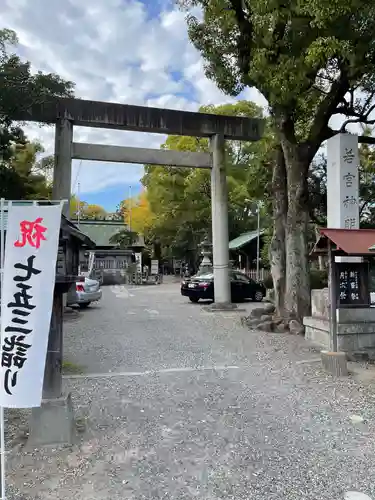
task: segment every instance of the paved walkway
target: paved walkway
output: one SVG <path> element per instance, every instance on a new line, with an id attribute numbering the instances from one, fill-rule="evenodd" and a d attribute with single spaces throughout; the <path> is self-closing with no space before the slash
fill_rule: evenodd
<path id="1" fill-rule="evenodd" d="M 65 330 L 65 350 L 67 359 L 84 370 L 84 375 L 75 375 L 65 379 L 66 390 L 71 391 L 80 422 L 86 422 L 86 431 L 78 447 L 13 454 L 9 479 L 26 498 L 84 500 L 162 499 L 237 500 L 341 500 L 348 491 L 363 492 L 375 500 L 375 392 L 368 385 L 362 386 L 351 378 L 335 381 L 321 372 L 318 352 L 299 337 L 250 331 L 242 327 L 239 320 L 240 313 L 212 314 L 180 297 L 177 284 L 167 284 L 156 287 L 105 289 L 102 303 L 83 312 L 79 320 L 68 321 Z M 351 493 L 347 500 L 357 500 Z"/>

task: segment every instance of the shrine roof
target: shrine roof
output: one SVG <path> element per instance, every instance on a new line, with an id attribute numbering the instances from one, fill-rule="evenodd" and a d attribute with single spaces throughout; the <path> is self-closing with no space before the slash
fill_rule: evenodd
<path id="1" fill-rule="evenodd" d="M 252 241 L 256 239 L 258 235 L 258 231 L 256 230 L 254 231 L 246 232 L 235 238 L 229 242 L 229 250 L 237 250 L 243 247 L 248 244 Z M 262 237 L 264 233 L 264 229 L 259 231 L 259 236 Z"/>
<path id="2" fill-rule="evenodd" d="M 77 225 L 72 221 L 68 220 L 63 214 L 61 217 L 61 228 L 69 234 L 81 241 L 82 244 L 90 248 L 95 248 L 96 244 L 90 236 L 81 231 Z M 10 204 L 10 200 L 4 200 L 3 205 L 3 210 L 0 214 L 0 231 L 7 232 L 8 220 L 8 212 Z M 48 200 L 12 200 L 11 202 L 13 206 L 25 206 L 42 205 L 40 206 L 48 205 L 52 205 L 52 202 Z"/>
<path id="3" fill-rule="evenodd" d="M 128 226 L 123 221 L 105 220 L 79 220 L 79 226 L 80 230 L 95 242 L 97 248 L 118 248 L 118 244 L 112 241 L 112 237 L 124 230 L 128 230 Z M 136 243 L 132 246 L 137 247 L 135 246 L 145 247 L 144 237 L 139 235 Z M 73 221 L 78 226 L 78 220 Z"/>
<path id="4" fill-rule="evenodd" d="M 328 246 L 329 240 L 332 244 L 332 251 L 336 254 L 357 256 L 374 255 L 375 257 L 375 229 L 340 229 L 329 228 L 325 229 L 319 229 L 320 236 L 314 247 L 312 254 L 323 254 L 328 252 Z"/>

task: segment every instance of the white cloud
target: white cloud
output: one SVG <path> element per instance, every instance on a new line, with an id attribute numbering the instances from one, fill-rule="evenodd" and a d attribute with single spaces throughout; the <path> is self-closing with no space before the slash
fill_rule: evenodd
<path id="1" fill-rule="evenodd" d="M 174 7 L 167 7 L 157 16 L 151 17 L 145 4 L 136 0 L 23 0 L 0 0 L 3 27 L 14 29 L 20 38 L 19 55 L 31 61 L 33 69 L 56 73 L 76 83 L 76 95 L 83 98 L 195 111 L 202 104 L 218 104 L 234 101 L 222 94 L 213 83 L 205 77 L 201 57 L 188 40 L 184 13 Z M 133 165 L 128 167 L 114 164 L 83 164 L 79 176 L 82 192 L 94 192 L 122 182 L 126 184 L 138 180 L 142 174 L 142 167 Z M 101 129 L 76 128 L 74 135 L 75 141 L 149 147 L 157 147 L 166 139 L 161 135 L 114 131 Z M 33 123 L 26 127 L 30 137 L 40 139 L 50 154 L 54 150 L 54 127 L 40 127 Z M 262 97 L 250 90 L 248 94 L 261 104 Z M 73 169 L 73 180 L 78 169 L 75 161 Z M 149 7 L 155 12 L 157 1 Z M 159 5 L 168 5 L 164 0 L 160 0 Z"/>
<path id="2" fill-rule="evenodd" d="M 146 105 L 152 107 L 158 107 L 163 108 L 180 110 L 189 111 L 197 111 L 197 102 L 188 99 L 182 96 L 178 96 L 171 94 L 165 94 L 155 98 L 147 100 Z"/>
<path id="3" fill-rule="evenodd" d="M 268 111 L 268 102 L 260 92 L 255 88 L 251 88 L 247 87 L 248 88 L 245 88 L 240 97 L 245 100 L 253 101 L 254 102 L 265 109 L 265 111 Z"/>
<path id="4" fill-rule="evenodd" d="M 94 193 L 100 190 L 104 190 L 109 187 L 121 185 L 128 186 L 133 186 L 138 183 L 143 174 L 143 166 L 131 164 L 116 164 L 103 162 L 81 161 L 74 160 L 72 171 L 72 193 L 78 193 L 78 183 L 80 186 L 80 193 Z M 124 198 L 128 196 L 124 188 Z M 121 200 L 114 200 L 118 202 Z M 110 177 L 108 174 L 110 171 Z"/>
<path id="5" fill-rule="evenodd" d="M 206 78 L 204 72 L 204 67 L 202 59 L 198 59 L 184 69 L 185 78 L 189 81 L 193 82 L 198 95 L 198 100 L 200 104 L 220 104 L 224 103 L 235 102 L 235 99 L 224 94 L 218 89 L 214 82 Z"/>

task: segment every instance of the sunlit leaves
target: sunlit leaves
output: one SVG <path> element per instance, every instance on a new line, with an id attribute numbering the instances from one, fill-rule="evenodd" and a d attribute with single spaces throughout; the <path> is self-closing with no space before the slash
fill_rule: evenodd
<path id="1" fill-rule="evenodd" d="M 211 191 L 209 170 L 153 166 L 149 165 L 145 167 L 143 182 L 147 189 L 146 194 L 153 216 L 150 232 L 178 255 L 185 256 L 187 251 L 198 251 L 198 245 L 205 235 L 211 233 Z M 256 225 L 252 209 L 254 205 L 254 196 L 265 197 L 267 186 L 266 176 L 253 174 L 253 169 L 258 169 L 262 149 L 265 145 L 266 140 L 256 143 L 233 141 L 227 141 L 227 173 L 229 208 L 229 223 L 230 237 L 234 237 Z M 250 101 L 241 101 L 236 103 L 217 106 L 201 106 L 200 112 L 235 116 L 262 117 L 262 109 Z M 209 152 L 209 141 L 206 139 L 191 137 L 169 136 L 162 148 L 180 151 Z"/>
<path id="2" fill-rule="evenodd" d="M 22 130 L 18 126 L 13 124 L 13 117 L 22 110 L 28 109 L 31 105 L 37 102 L 43 102 L 48 96 L 72 96 L 73 92 L 74 84 L 61 79 L 58 75 L 53 74 L 33 73 L 29 62 L 23 61 L 14 53 L 12 53 L 12 46 L 16 45 L 18 40 L 16 35 L 12 30 L 4 29 L 0 31 L 0 161 L 7 161 L 12 156 L 8 146 L 13 142 L 24 142 L 25 140 Z"/>
<path id="3" fill-rule="evenodd" d="M 107 213 L 105 209 L 101 206 L 96 204 L 90 204 L 82 200 L 79 200 L 76 195 L 73 195 L 70 200 L 70 213 L 73 218 L 78 218 L 86 220 L 102 220 L 106 219 Z"/>
<path id="4" fill-rule="evenodd" d="M 30 143 L 26 141 L 23 143 L 13 143 L 9 148 L 9 154 L 7 159 L 0 164 L 0 196 L 9 199 L 45 199 L 50 198 L 51 192 L 51 184 L 43 173 L 37 168 L 37 154 L 43 151 L 42 147 L 38 142 Z"/>
<path id="5" fill-rule="evenodd" d="M 229 94 L 235 95 L 245 86 L 256 86 L 267 99 L 274 113 L 291 117 L 302 140 L 306 138 L 316 116 L 317 110 L 336 79 L 347 79 L 346 86 L 362 86 L 368 89 L 369 75 L 375 74 L 375 4 L 366 0 L 296 0 L 287 2 L 255 0 L 236 1 L 232 0 L 184 0 L 184 6 L 200 6 L 203 11 L 203 18 L 188 16 L 189 37 L 205 59 L 207 75 L 217 83 L 219 87 Z"/>

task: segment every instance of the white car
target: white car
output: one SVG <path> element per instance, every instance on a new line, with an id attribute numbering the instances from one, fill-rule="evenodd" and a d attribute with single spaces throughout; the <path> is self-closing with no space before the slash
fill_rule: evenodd
<path id="1" fill-rule="evenodd" d="M 102 292 L 99 281 L 85 277 L 84 276 L 84 280 L 76 282 L 75 291 L 73 287 L 68 293 L 67 304 L 68 306 L 77 305 L 81 308 L 87 308 L 92 302 L 96 302 L 102 299 Z"/>

